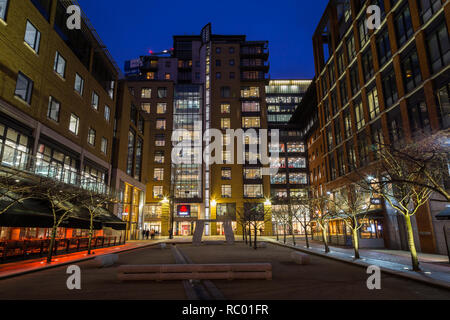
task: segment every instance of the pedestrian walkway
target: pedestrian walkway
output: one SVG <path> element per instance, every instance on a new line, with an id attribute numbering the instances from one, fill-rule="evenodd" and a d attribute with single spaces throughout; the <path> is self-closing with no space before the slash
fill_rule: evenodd
<path id="1" fill-rule="evenodd" d="M 87 251 L 76 252 L 69 254 L 54 256 L 51 263 L 46 263 L 46 257 L 8 263 L 0 265 L 0 279 L 6 278 L 31 272 L 52 268 L 59 266 L 83 261 L 95 258 L 96 256 L 115 253 L 119 253 L 159 243 L 162 240 L 156 240 L 152 241 L 136 241 L 128 242 L 123 245 L 113 247 L 103 248 L 92 250 L 92 254 L 88 256 Z"/>
<path id="2" fill-rule="evenodd" d="M 363 266 L 367 266 L 374 265 L 379 266 L 382 270 L 399 275 L 405 276 L 417 280 L 437 284 L 442 284 L 450 289 L 450 266 L 447 256 L 430 254 L 418 253 L 421 271 L 417 272 L 412 271 L 410 254 L 406 251 L 391 250 L 383 249 L 360 249 L 360 260 L 354 260 L 354 252 L 353 248 L 330 246 L 330 253 L 325 254 L 323 244 L 315 241 L 310 241 L 310 248 L 308 249 L 304 240 L 296 239 L 296 248 L 302 251 L 320 255 L 339 260 L 354 263 Z M 283 244 L 282 239 L 278 241 L 272 237 L 263 238 L 273 243 Z M 287 239 L 287 245 L 293 247 L 292 239 Z"/>

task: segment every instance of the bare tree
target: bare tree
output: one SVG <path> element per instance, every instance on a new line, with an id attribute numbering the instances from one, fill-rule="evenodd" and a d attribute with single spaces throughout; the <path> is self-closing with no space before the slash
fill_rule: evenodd
<path id="1" fill-rule="evenodd" d="M 294 219 L 302 226 L 305 236 L 306 247 L 308 248 L 310 247 L 308 235 L 308 230 L 311 229 L 311 214 L 308 206 L 306 202 L 309 201 L 305 198 L 303 199 L 302 199 L 300 204 L 297 206 L 295 211 L 294 212 Z"/>
<path id="2" fill-rule="evenodd" d="M 246 229 L 248 228 L 248 234 L 250 242 L 251 247 L 253 243 L 253 248 L 257 251 L 258 231 L 264 227 L 267 222 L 271 221 L 271 210 L 262 203 L 245 202 L 244 204 L 243 213 Z M 254 238 L 252 244 L 252 230 Z"/>
<path id="3" fill-rule="evenodd" d="M 283 242 L 286 243 L 287 241 L 287 230 L 290 224 L 289 219 L 289 210 L 288 205 L 284 204 L 283 204 L 279 206 L 278 206 L 276 210 L 272 208 L 272 213 L 271 211 L 272 219 L 273 220 L 275 220 L 277 228 L 277 240 L 279 240 L 278 227 L 278 226 L 282 226 L 283 228 Z M 280 202 L 283 203 L 285 202 Z"/>
<path id="4" fill-rule="evenodd" d="M 19 179 L 18 174 L 15 170 L 11 171 L 2 170 L 0 173 L 0 201 L 0 210 L 0 215 L 6 212 L 13 207 L 18 204 L 24 201 L 33 197 L 34 185 L 26 182 L 27 180 Z"/>
<path id="5" fill-rule="evenodd" d="M 311 216 L 311 220 L 316 223 L 319 227 L 321 231 L 325 249 L 326 254 L 330 252 L 328 242 L 328 228 L 330 220 L 334 217 L 334 212 L 329 210 L 329 206 L 330 198 L 328 194 L 324 194 L 314 187 L 310 187 L 309 196 L 305 202 Z"/>
<path id="6" fill-rule="evenodd" d="M 393 147 L 387 145 L 383 145 L 378 149 L 378 153 L 380 160 L 374 168 L 374 174 L 363 180 L 368 189 L 374 193 L 382 196 L 389 205 L 404 217 L 405 221 L 408 240 L 408 244 L 411 255 L 412 265 L 414 271 L 420 270 L 417 252 L 415 245 L 412 223 L 412 217 L 417 213 L 420 208 L 428 202 L 434 189 L 430 188 L 434 181 L 440 181 L 442 178 L 442 171 L 438 170 L 425 172 L 424 170 L 419 170 L 415 163 L 405 159 L 404 151 L 400 151 Z"/>
<path id="7" fill-rule="evenodd" d="M 359 231 L 362 226 L 359 222 L 359 219 L 364 218 L 371 208 L 370 195 L 368 192 L 356 184 L 350 184 L 347 189 L 334 193 L 331 201 L 335 214 L 344 221 L 345 225 L 351 230 L 352 236 L 355 259 L 360 259 L 359 246 Z"/>
<path id="8" fill-rule="evenodd" d="M 91 255 L 92 240 L 94 229 L 94 220 L 103 213 L 103 209 L 106 209 L 108 205 L 114 204 L 118 202 L 117 196 L 113 192 L 105 193 L 100 193 L 94 189 L 90 189 L 81 191 L 76 200 L 82 208 L 88 210 L 90 217 L 89 239 L 88 246 L 88 255 Z"/>
<path id="9" fill-rule="evenodd" d="M 53 216 L 53 223 L 49 248 L 48 249 L 47 263 L 52 262 L 53 251 L 58 228 L 60 227 L 61 223 L 67 220 L 73 212 L 75 208 L 70 202 L 74 200 L 79 195 L 80 189 L 73 187 L 69 187 L 66 185 L 53 180 L 42 178 L 34 194 L 33 198 L 39 198 L 49 202 L 51 211 Z"/>

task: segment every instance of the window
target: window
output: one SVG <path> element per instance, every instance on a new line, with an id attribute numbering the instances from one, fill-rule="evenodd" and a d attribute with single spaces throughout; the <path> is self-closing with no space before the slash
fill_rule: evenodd
<path id="1" fill-rule="evenodd" d="M 380 113 L 380 109 L 379 105 L 377 89 L 374 87 L 373 89 L 368 92 L 367 96 L 369 111 L 369 116 L 371 120 L 375 119 Z"/>
<path id="2" fill-rule="evenodd" d="M 230 59 L 229 61 L 229 65 L 232 66 L 236 65 L 235 64 L 235 60 L 234 59 Z"/>
<path id="3" fill-rule="evenodd" d="M 435 73 L 444 67 L 450 64 L 450 43 L 447 28 L 443 21 L 438 28 L 434 31 L 428 34 L 426 39 L 427 43 L 429 57 L 432 71 Z"/>
<path id="4" fill-rule="evenodd" d="M 231 180 L 232 178 L 232 172 L 231 168 L 222 168 L 221 171 L 221 179 L 224 180 Z"/>
<path id="5" fill-rule="evenodd" d="M 163 186 L 153 186 L 153 198 L 157 199 L 162 198 L 163 198 Z"/>
<path id="6" fill-rule="evenodd" d="M 288 168 L 306 168 L 306 159 L 303 157 L 295 157 L 291 158 L 288 158 Z"/>
<path id="7" fill-rule="evenodd" d="M 263 198 L 263 185 L 259 184 L 255 185 L 244 185 L 244 197 L 249 198 Z"/>
<path id="8" fill-rule="evenodd" d="M 163 181 L 164 179 L 164 168 L 155 168 L 154 171 L 153 179 L 156 181 Z"/>
<path id="9" fill-rule="evenodd" d="M 165 162 L 165 160 L 164 151 L 156 151 L 155 154 L 154 158 L 154 162 L 158 164 L 164 164 Z"/>
<path id="10" fill-rule="evenodd" d="M 224 198 L 231 198 L 232 196 L 232 189 L 231 185 L 222 185 L 221 188 L 221 197 Z"/>
<path id="11" fill-rule="evenodd" d="M 92 108 L 95 108 L 93 109 L 98 110 L 99 104 L 99 96 L 95 93 L 97 92 L 93 92 L 92 95 L 92 99 L 91 104 Z"/>
<path id="12" fill-rule="evenodd" d="M 156 135 L 155 138 L 155 146 L 160 147 L 164 147 L 165 145 L 165 136 L 163 135 Z"/>
<path id="13" fill-rule="evenodd" d="M 345 65 L 344 55 L 342 51 L 338 53 L 337 61 L 338 63 L 338 71 L 339 75 L 342 75 L 344 73 Z"/>
<path id="14" fill-rule="evenodd" d="M 440 88 L 437 93 L 439 104 L 440 117 L 443 128 L 448 128 L 450 125 L 450 85 L 448 82 L 447 84 Z"/>
<path id="15" fill-rule="evenodd" d="M 79 125 L 79 117 L 74 114 L 71 114 L 70 118 L 69 127 L 69 131 L 76 135 L 78 135 Z"/>
<path id="16" fill-rule="evenodd" d="M 371 50 L 368 50 L 368 51 L 364 53 L 362 57 L 362 61 L 364 77 L 365 81 L 369 81 L 372 77 L 374 75 L 374 71 L 373 64 L 372 54 Z"/>
<path id="17" fill-rule="evenodd" d="M 365 135 L 365 133 L 363 133 L 359 135 L 358 140 L 358 148 L 359 156 L 360 166 L 363 166 L 367 164 L 369 159 L 369 146 L 368 139 Z"/>
<path id="18" fill-rule="evenodd" d="M 271 176 L 271 184 L 286 184 L 287 182 L 287 178 L 285 173 L 278 173 L 276 174 Z"/>
<path id="19" fill-rule="evenodd" d="M 419 61 L 415 48 L 409 52 L 406 56 L 402 57 L 401 62 L 403 73 L 403 78 L 405 85 L 406 91 L 409 92 L 415 88 L 422 80 L 421 75 Z"/>
<path id="20" fill-rule="evenodd" d="M 33 81 L 23 74 L 23 73 L 19 72 L 18 74 L 15 91 L 15 96 L 19 97 L 21 99 L 29 104 L 31 104 L 31 100 L 33 88 Z"/>
<path id="21" fill-rule="evenodd" d="M 261 126 L 261 121 L 260 117 L 243 117 L 242 120 L 242 127 L 245 128 L 260 128 Z"/>
<path id="22" fill-rule="evenodd" d="M 332 128 L 333 127 L 329 126 L 326 131 L 326 135 L 327 141 L 328 151 L 331 151 L 333 148 L 334 140 L 333 135 Z"/>
<path id="23" fill-rule="evenodd" d="M 244 171 L 244 179 L 247 180 L 258 180 L 263 178 L 261 168 L 245 168 Z"/>
<path id="24" fill-rule="evenodd" d="M 221 60 L 217 59 L 215 62 L 217 67 L 220 67 L 221 65 Z"/>
<path id="25" fill-rule="evenodd" d="M 166 73 L 165 76 L 165 80 L 170 80 L 171 78 L 171 74 L 170 73 Z"/>
<path id="26" fill-rule="evenodd" d="M 289 176 L 289 183 L 292 184 L 307 184 L 307 174 L 305 173 L 290 173 Z"/>
<path id="27" fill-rule="evenodd" d="M 347 46 L 347 52 L 349 61 L 351 62 L 356 55 L 355 42 L 353 34 L 351 34 L 347 40 L 346 44 Z"/>
<path id="28" fill-rule="evenodd" d="M 151 104 L 149 103 L 141 103 L 141 110 L 145 111 L 146 113 L 150 113 L 151 109 Z"/>
<path id="29" fill-rule="evenodd" d="M 230 118 L 222 118 L 221 121 L 221 129 L 223 130 L 230 129 L 231 125 L 231 121 Z"/>
<path id="30" fill-rule="evenodd" d="M 110 107 L 106 105 L 105 104 L 104 114 L 104 118 L 108 123 L 110 120 Z"/>
<path id="31" fill-rule="evenodd" d="M 88 132 L 88 136 L 87 140 L 90 145 L 94 146 L 95 144 L 96 135 L 96 131 L 92 128 L 90 128 Z"/>
<path id="32" fill-rule="evenodd" d="M 389 39 L 388 29 L 386 27 L 380 34 L 377 39 L 377 48 L 379 60 L 380 67 L 381 67 L 389 60 L 392 55 L 391 50 Z"/>
<path id="33" fill-rule="evenodd" d="M 151 89 L 149 88 L 142 88 L 141 91 L 141 98 L 143 98 L 147 99 L 151 98 Z"/>
<path id="34" fill-rule="evenodd" d="M 415 134 L 425 131 L 427 132 L 431 131 L 430 122 L 428 114 L 428 110 L 423 92 L 419 92 L 418 95 L 411 98 L 407 101 L 409 119 L 411 132 Z"/>
<path id="35" fill-rule="evenodd" d="M 236 53 L 235 52 L 235 48 L 234 47 L 230 47 L 229 49 L 229 53 L 232 54 Z"/>
<path id="36" fill-rule="evenodd" d="M 242 102 L 242 112 L 260 112 L 260 103 L 258 102 L 252 101 L 248 101 L 246 102 Z"/>
<path id="37" fill-rule="evenodd" d="M 350 78 L 352 94 L 355 95 L 356 95 L 360 88 L 359 78 L 358 71 L 358 67 L 356 63 L 350 70 Z"/>
<path id="38" fill-rule="evenodd" d="M 299 142 L 288 142 L 287 145 L 287 152 L 290 153 L 304 153 L 305 151 L 305 146 L 303 143 Z"/>
<path id="39" fill-rule="evenodd" d="M 223 159 L 222 159 L 224 163 L 227 163 L 228 164 L 232 162 L 231 151 L 223 151 L 222 155 Z"/>
<path id="40" fill-rule="evenodd" d="M 166 98 L 167 96 L 167 88 L 163 87 L 162 88 L 158 88 L 158 98 Z"/>
<path id="41" fill-rule="evenodd" d="M 221 72 L 216 72 L 216 79 L 221 79 Z"/>
<path id="42" fill-rule="evenodd" d="M 29 21 L 27 21 L 24 41 L 37 53 L 39 52 L 40 40 L 41 34 L 33 24 Z"/>
<path id="43" fill-rule="evenodd" d="M 5 22 L 6 18 L 6 13 L 9 1 L 10 0 L 0 0 L 0 19 L 4 20 Z"/>
<path id="44" fill-rule="evenodd" d="M 242 88 L 241 89 L 241 98 L 260 98 L 259 87 L 244 87 Z"/>
<path id="45" fill-rule="evenodd" d="M 357 101 L 354 106 L 355 112 L 356 122 L 357 130 L 359 130 L 364 127 L 365 123 L 365 119 L 364 114 L 362 101 Z"/>
<path id="46" fill-rule="evenodd" d="M 51 96 L 49 98 L 48 112 L 47 115 L 48 118 L 53 120 L 57 122 L 59 122 L 60 107 L 60 103 L 55 99 Z"/>
<path id="47" fill-rule="evenodd" d="M 369 39 L 369 32 L 366 24 L 366 20 L 365 19 L 361 19 L 358 24 L 359 39 L 360 43 L 360 48 L 362 49 Z"/>
<path id="48" fill-rule="evenodd" d="M 156 129 L 159 130 L 165 130 L 166 128 L 166 120 L 164 119 L 157 119 L 156 122 Z"/>
<path id="49" fill-rule="evenodd" d="M 106 138 L 102 137 L 101 144 L 101 152 L 106 155 L 107 153 L 108 144 L 108 140 Z"/>
<path id="50" fill-rule="evenodd" d="M 230 87 L 221 87 L 221 97 L 224 98 L 229 98 L 231 95 L 231 91 Z"/>
<path id="51" fill-rule="evenodd" d="M 383 84 L 383 90 L 386 108 L 391 106 L 397 101 L 398 97 L 395 74 L 393 69 L 391 69 L 383 74 L 382 78 Z"/>
<path id="52" fill-rule="evenodd" d="M 134 130 L 130 128 L 129 130 L 128 137 L 128 142 L 127 147 L 128 149 L 127 158 L 126 173 L 130 176 L 132 176 L 133 172 L 133 167 L 135 148 L 135 140 L 136 134 Z"/>
<path id="53" fill-rule="evenodd" d="M 230 104 L 228 104 L 222 103 L 221 106 L 221 113 L 224 114 L 230 114 L 231 110 L 231 108 Z"/>
<path id="54" fill-rule="evenodd" d="M 63 78 L 65 77 L 66 61 L 60 54 L 59 52 L 56 52 L 54 64 L 54 71 L 58 74 Z"/>
<path id="55" fill-rule="evenodd" d="M 441 1 L 439 0 L 418 0 L 422 19 L 423 23 L 427 22 L 441 7 Z"/>
<path id="56" fill-rule="evenodd" d="M 343 115 L 344 119 L 344 131 L 345 137 L 346 139 L 351 137 L 352 133 L 352 128 L 351 117 L 349 109 L 348 108 L 344 111 Z"/>
<path id="57" fill-rule="evenodd" d="M 83 94 L 84 84 L 84 79 L 77 73 L 76 72 L 75 78 L 75 82 L 74 87 L 75 91 L 79 93 L 81 95 Z"/>
<path id="58" fill-rule="evenodd" d="M 405 5 L 401 10 L 395 17 L 395 21 L 396 31 L 398 43 L 399 48 L 402 47 L 413 34 L 414 33 L 412 25 L 411 17 L 410 12 L 408 5 Z"/>
<path id="59" fill-rule="evenodd" d="M 157 103 L 157 114 L 165 114 L 167 110 L 167 103 Z"/>
<path id="60" fill-rule="evenodd" d="M 344 106 L 347 104 L 348 100 L 348 95 L 347 91 L 346 80 L 344 76 L 343 81 L 341 81 L 339 86 L 340 88 L 341 105 Z"/>
<path id="61" fill-rule="evenodd" d="M 221 47 L 216 47 L 216 53 L 219 54 L 221 53 Z"/>
<path id="62" fill-rule="evenodd" d="M 336 145 L 338 145 L 342 143 L 342 135 L 340 123 L 339 118 L 336 118 L 334 122 L 334 127 L 335 135 Z"/>

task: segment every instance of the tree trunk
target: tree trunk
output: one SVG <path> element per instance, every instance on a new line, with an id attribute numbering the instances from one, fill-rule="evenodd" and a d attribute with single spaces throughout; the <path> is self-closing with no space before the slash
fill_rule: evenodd
<path id="1" fill-rule="evenodd" d="M 249 224 L 248 230 L 249 244 L 250 247 L 252 247 L 252 240 L 251 231 L 251 227 Z"/>
<path id="2" fill-rule="evenodd" d="M 47 263 L 51 263 L 53 254 L 53 251 L 55 243 L 56 234 L 57 230 L 57 225 L 53 226 L 52 231 L 50 242 L 48 250 L 47 261 Z"/>
<path id="3" fill-rule="evenodd" d="M 258 229 L 257 231 L 257 226 L 255 223 L 254 230 L 255 234 L 254 235 L 254 249 L 257 250 L 257 235 Z"/>
<path id="4" fill-rule="evenodd" d="M 284 240 L 284 244 L 286 244 L 287 240 L 286 236 L 287 230 L 286 229 L 286 225 L 284 222 L 283 228 L 284 232 L 283 236 Z"/>
<path id="5" fill-rule="evenodd" d="M 328 244 L 328 238 L 327 229 L 325 225 L 322 229 L 322 235 L 324 243 L 325 251 L 325 253 L 329 253 L 330 251 Z"/>
<path id="6" fill-rule="evenodd" d="M 414 241 L 414 237 L 412 225 L 411 220 L 411 216 L 409 215 L 404 215 L 406 223 L 407 232 L 408 238 L 408 243 L 411 255 L 411 256 L 413 271 L 420 271 L 419 262 L 417 253 Z"/>
<path id="7" fill-rule="evenodd" d="M 89 238 L 88 247 L 88 253 L 86 254 L 90 255 L 91 253 L 92 242 L 93 232 L 93 216 L 91 213 L 90 222 Z"/>
<path id="8" fill-rule="evenodd" d="M 307 228 L 307 227 L 304 228 L 305 234 L 306 247 L 309 249 L 310 248 L 309 243 Z"/>
<path id="9" fill-rule="evenodd" d="M 354 217 L 354 227 L 352 231 L 353 242 L 354 252 L 355 259 L 360 259 L 359 248 L 359 244 L 358 225 L 358 221 L 356 217 Z"/>
<path id="10" fill-rule="evenodd" d="M 279 241 L 278 225 L 278 223 L 275 224 L 276 232 L 277 241 Z"/>
<path id="11" fill-rule="evenodd" d="M 294 231 L 293 224 L 291 224 L 291 231 L 293 243 L 294 246 L 296 246 L 296 242 L 295 235 Z"/>

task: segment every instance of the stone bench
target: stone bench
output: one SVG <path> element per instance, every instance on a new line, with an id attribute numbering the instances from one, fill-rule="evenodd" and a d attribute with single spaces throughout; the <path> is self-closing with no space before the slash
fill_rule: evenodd
<path id="1" fill-rule="evenodd" d="M 307 254 L 301 252 L 295 251 L 291 253 L 291 258 L 294 263 L 301 265 L 306 265 L 310 264 L 310 256 Z"/>
<path id="2" fill-rule="evenodd" d="M 189 280 L 272 280 L 272 265 L 269 263 L 253 263 L 249 264 L 189 264 L 167 265 L 123 265 L 118 267 L 118 279 L 121 281 L 164 281 Z"/>
<path id="3" fill-rule="evenodd" d="M 94 266 L 99 268 L 104 267 L 108 267 L 113 265 L 118 262 L 118 258 L 119 259 L 117 254 L 107 254 L 109 255 L 104 255 L 98 256 L 94 258 L 93 263 Z"/>

